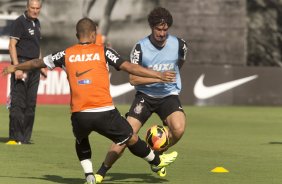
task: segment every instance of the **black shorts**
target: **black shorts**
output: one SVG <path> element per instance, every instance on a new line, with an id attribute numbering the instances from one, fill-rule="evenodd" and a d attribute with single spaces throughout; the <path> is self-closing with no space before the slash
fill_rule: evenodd
<path id="1" fill-rule="evenodd" d="M 181 105 L 178 95 L 172 95 L 162 98 L 154 98 L 140 92 L 136 92 L 135 98 L 131 106 L 129 112 L 125 115 L 133 117 L 137 119 L 144 125 L 144 124 L 154 112 L 158 115 L 165 125 L 166 125 L 165 121 L 164 120 L 171 114 L 176 111 L 179 111 L 184 112 Z"/>
<path id="2" fill-rule="evenodd" d="M 122 117 L 117 109 L 112 110 L 103 112 L 78 112 L 72 113 L 71 117 L 73 130 L 74 135 L 79 142 L 84 138 L 87 138 L 92 131 L 94 131 L 108 138 L 114 142 L 115 143 L 120 145 L 126 143 L 131 137 L 133 133 L 132 127 L 130 125 L 124 117 Z"/>

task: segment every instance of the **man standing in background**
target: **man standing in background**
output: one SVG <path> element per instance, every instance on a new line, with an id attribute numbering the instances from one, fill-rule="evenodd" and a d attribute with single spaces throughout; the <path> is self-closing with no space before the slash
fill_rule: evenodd
<path id="1" fill-rule="evenodd" d="M 21 144 L 30 144 L 31 135 L 34 123 L 37 94 L 37 92 L 40 78 L 40 70 L 35 70 L 24 72 L 22 70 L 18 70 L 13 74 L 11 76 L 10 96 L 9 113 L 9 140 L 6 144 L 10 145 Z M 11 60 L 11 64 L 16 65 L 31 59 L 39 58 L 41 57 L 40 46 L 41 33 L 40 32 L 40 23 L 38 18 L 41 8 L 41 0 L 27 0 L 27 10 L 13 22 L 10 37 L 9 49 Z M 43 68 L 41 71 L 46 78 L 46 73 Z"/>

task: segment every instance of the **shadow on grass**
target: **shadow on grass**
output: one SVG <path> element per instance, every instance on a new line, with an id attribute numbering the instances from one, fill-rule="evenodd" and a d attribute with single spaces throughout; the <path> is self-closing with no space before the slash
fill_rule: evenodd
<path id="1" fill-rule="evenodd" d="M 5 143 L 10 139 L 7 137 L 0 137 L 0 142 Z"/>
<path id="2" fill-rule="evenodd" d="M 84 179 L 76 178 L 65 178 L 60 176 L 54 175 L 44 175 L 42 179 L 44 180 L 51 181 L 55 183 L 66 184 L 73 184 L 84 183 L 85 181 Z"/>
<path id="3" fill-rule="evenodd" d="M 5 143 L 9 141 L 9 138 L 7 137 L 0 137 L 0 143 Z M 32 141 L 31 139 L 31 141 L 27 143 L 23 143 L 23 144 L 28 145 L 34 144 Z"/>
<path id="4" fill-rule="evenodd" d="M 103 183 L 108 184 L 113 184 L 130 183 L 161 183 L 169 181 L 163 178 L 160 178 L 157 176 L 147 173 L 130 174 L 126 173 L 109 173 L 104 180 Z"/>
<path id="5" fill-rule="evenodd" d="M 135 174 L 117 173 L 109 173 L 103 181 L 103 183 L 108 184 L 113 184 L 132 183 L 160 183 L 167 182 L 168 180 L 156 177 L 150 174 L 143 173 L 141 174 Z M 44 175 L 44 180 L 52 181 L 52 182 L 64 184 L 71 184 L 84 183 L 85 181 L 84 179 L 70 178 L 64 178 L 60 176 L 52 175 Z"/>
<path id="6" fill-rule="evenodd" d="M 269 144 L 282 144 L 282 142 L 269 142 Z"/>
<path id="7" fill-rule="evenodd" d="M 54 175 L 45 175 L 41 177 L 28 177 L 12 176 L 1 176 L 0 174 L 0 178 L 17 178 L 24 179 L 41 180 L 49 181 L 51 182 L 63 184 L 71 184 L 84 183 L 85 181 L 84 179 L 76 178 L 65 178 L 60 176 Z M 33 182 L 29 182 L 31 183 L 35 183 L 33 180 Z M 37 183 L 41 183 L 39 182 L 35 182 Z"/>
<path id="8" fill-rule="evenodd" d="M 160 183 L 167 182 L 168 180 L 154 176 L 151 174 L 141 173 L 143 174 L 136 174 L 118 173 L 109 173 L 106 177 L 103 183 L 108 184 L 113 184 L 132 183 Z M 20 178 L 27 179 L 44 180 L 55 183 L 66 184 L 73 184 L 84 183 L 86 179 L 76 178 L 65 178 L 61 176 L 55 175 L 44 175 L 41 177 L 26 177 L 6 176 L 0 176 L 1 179 L 1 177 L 10 178 Z"/>

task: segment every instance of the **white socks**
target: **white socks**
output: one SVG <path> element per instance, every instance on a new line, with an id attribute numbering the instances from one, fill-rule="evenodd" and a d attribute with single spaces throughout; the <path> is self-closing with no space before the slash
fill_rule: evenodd
<path id="1" fill-rule="evenodd" d="M 93 169 L 91 160 L 90 159 L 86 159 L 81 161 L 81 165 L 84 171 L 84 173 L 93 173 Z"/>
<path id="2" fill-rule="evenodd" d="M 148 162 L 152 161 L 155 157 L 154 151 L 151 149 L 150 153 L 145 157 L 144 156 L 144 160 L 148 161 Z"/>

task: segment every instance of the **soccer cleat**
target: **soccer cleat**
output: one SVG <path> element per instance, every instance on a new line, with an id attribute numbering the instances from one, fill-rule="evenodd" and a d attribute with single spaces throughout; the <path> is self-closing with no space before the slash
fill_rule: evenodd
<path id="1" fill-rule="evenodd" d="M 165 167 L 169 165 L 175 161 L 178 155 L 179 154 L 175 151 L 172 152 L 168 154 L 164 154 L 160 155 L 160 161 L 161 161 L 159 165 L 158 166 L 152 165 L 151 164 L 151 169 L 152 171 L 157 173 L 158 175 L 162 177 L 166 176 L 166 169 Z"/>
<path id="2" fill-rule="evenodd" d="M 15 140 L 11 140 L 7 142 L 6 141 L 6 145 L 21 145 L 21 142 L 13 141 Z"/>
<path id="3" fill-rule="evenodd" d="M 95 174 L 96 183 L 102 183 L 102 182 L 104 178 L 103 176 L 99 174 Z"/>
<path id="4" fill-rule="evenodd" d="M 86 181 L 85 184 L 96 184 L 95 177 L 93 175 L 89 175 L 86 177 Z"/>
<path id="5" fill-rule="evenodd" d="M 164 154 L 160 155 L 160 161 L 161 161 L 159 165 L 158 166 L 154 166 L 152 167 L 159 168 L 165 167 L 169 165 L 175 161 L 178 155 L 179 154 L 175 151 L 172 152 L 168 154 Z"/>
<path id="6" fill-rule="evenodd" d="M 160 169 L 156 172 L 160 177 L 165 177 L 167 173 L 166 170 L 166 168 L 164 167 Z"/>

